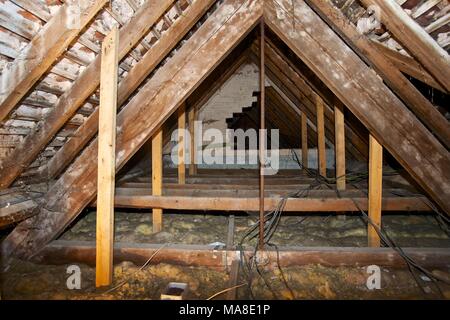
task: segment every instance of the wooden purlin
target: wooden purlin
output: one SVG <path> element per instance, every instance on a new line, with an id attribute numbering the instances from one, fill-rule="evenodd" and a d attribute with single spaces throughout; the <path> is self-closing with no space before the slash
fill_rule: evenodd
<path id="1" fill-rule="evenodd" d="M 131 101 L 119 113 L 117 121 L 118 130 L 116 168 L 121 168 L 155 132 L 155 131 L 195 89 L 257 23 L 263 12 L 262 3 L 257 0 L 226 0 L 219 7 L 168 62 L 154 75 Z M 2 243 L 3 254 L 7 257 L 12 255 L 26 257 L 30 256 L 60 234 L 64 229 L 95 196 L 96 167 L 91 160 L 96 158 L 97 141 L 94 140 L 52 187 L 45 197 L 46 207 L 38 208 L 39 214 L 18 226 Z M 43 229 L 38 230 L 29 228 L 38 222 Z"/>

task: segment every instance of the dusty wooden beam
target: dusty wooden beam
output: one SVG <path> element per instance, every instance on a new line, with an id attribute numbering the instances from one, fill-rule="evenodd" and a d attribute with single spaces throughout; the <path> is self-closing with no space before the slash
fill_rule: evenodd
<path id="1" fill-rule="evenodd" d="M 244 37 L 256 24 L 262 15 L 262 3 L 256 0 L 225 0 L 219 7 L 192 36 L 174 56 L 164 64 L 121 111 L 117 119 L 118 134 L 117 145 L 116 170 L 121 168 L 157 130 L 164 122 L 208 75 Z M 46 208 L 40 208 L 38 215 L 19 225 L 2 243 L 4 258 L 13 255 L 25 257 L 29 256 L 61 233 L 65 228 L 95 197 L 97 168 L 92 162 L 96 155 L 97 140 L 94 140 L 73 163 L 69 169 L 53 185 L 43 199 L 47 204 Z M 39 230 L 30 228 L 37 220 L 43 228 Z"/>
<path id="2" fill-rule="evenodd" d="M 185 138 L 186 121 L 185 104 L 182 104 L 178 110 L 178 149 L 178 184 L 185 184 L 186 178 L 185 152 L 186 150 L 185 146 L 186 144 Z"/>
<path id="3" fill-rule="evenodd" d="M 335 105 L 334 111 L 335 115 L 335 156 L 336 166 L 335 170 L 336 182 L 336 186 L 338 190 L 345 190 L 346 186 L 346 170 L 345 147 L 345 129 L 343 105 L 338 102 Z"/>
<path id="4" fill-rule="evenodd" d="M 159 128 L 152 138 L 151 146 L 152 148 L 152 196 L 162 196 L 163 167 L 162 159 L 163 155 L 162 153 L 163 147 L 162 143 L 163 139 L 163 132 L 162 128 Z M 162 229 L 162 208 L 153 208 L 153 232 L 160 232 Z"/>
<path id="5" fill-rule="evenodd" d="M 16 58 L 13 64 L 3 70 L 0 80 L 0 122 L 4 120 L 12 110 L 56 60 L 67 48 L 80 32 L 103 7 L 107 0 L 90 0 L 86 1 L 69 1 L 60 8 L 58 13 L 53 16 L 34 37 Z"/>
<path id="6" fill-rule="evenodd" d="M 399 4 L 392 0 L 360 0 L 367 7 L 373 5 L 379 8 L 381 21 L 389 30 L 396 39 L 425 67 L 446 90 L 450 92 L 450 56 L 418 23 L 407 14 Z"/>
<path id="7" fill-rule="evenodd" d="M 445 212 L 450 213 L 450 154 L 440 143 L 376 75 L 330 28 L 316 13 L 301 0 L 267 0 L 265 4 L 265 14 L 267 23 L 270 27 L 336 95 L 346 106 L 366 127 L 376 138 L 441 207 Z"/>
<path id="8" fill-rule="evenodd" d="M 301 118 L 301 137 L 302 157 L 302 164 L 305 169 L 309 168 L 308 167 L 308 151 L 309 153 L 308 144 L 308 126 L 307 122 L 308 120 L 306 114 L 302 111 Z"/>
<path id="9" fill-rule="evenodd" d="M 317 124 L 318 143 L 317 141 L 318 149 L 318 168 L 320 176 L 327 177 L 327 161 L 325 141 L 325 132 L 324 109 L 324 103 L 320 96 L 316 95 L 316 102 Z"/>
<path id="10" fill-rule="evenodd" d="M 34 160 L 41 151 L 74 114 L 90 95 L 98 88 L 100 80 L 100 66 L 101 58 L 98 54 L 96 59 L 85 69 L 73 84 L 72 87 L 61 96 L 56 104 L 41 122 L 39 122 L 25 138 L 19 146 L 15 148 L 8 158 L 3 161 L 0 172 L 0 189 L 8 187 Z M 142 38 L 147 33 L 149 29 L 165 11 L 173 1 L 171 0 L 158 0 L 156 1 L 147 1 L 132 18 L 129 22 L 120 29 L 119 60 L 121 60 Z M 95 122 L 98 123 L 98 116 Z"/>
<path id="11" fill-rule="evenodd" d="M 167 32 L 164 32 L 161 37 L 145 54 L 142 58 L 129 72 L 119 85 L 118 94 L 118 105 L 121 106 L 138 87 L 142 82 L 157 66 L 164 58 L 179 42 L 210 7 L 214 0 L 198 0 L 186 9 L 181 17 L 177 19 Z M 97 134 L 98 124 L 98 112 L 96 110 L 74 134 L 74 138 L 69 139 L 50 161 L 48 165 L 48 173 L 46 178 L 53 179 L 65 169 L 93 137 Z"/>
<path id="12" fill-rule="evenodd" d="M 382 179 L 383 157 L 383 148 L 379 142 L 370 134 L 369 157 L 369 202 L 368 215 L 370 221 L 368 227 L 368 245 L 371 247 L 380 247 L 380 238 L 376 230 L 381 227 L 382 201 Z"/>
<path id="13" fill-rule="evenodd" d="M 450 127 L 447 120 L 411 83 L 402 73 L 402 71 L 432 86 L 435 81 L 428 73 L 427 71 L 411 58 L 392 50 L 377 42 L 371 41 L 366 37 L 360 34 L 357 30 L 348 20 L 339 9 L 335 8 L 329 1 L 315 1 L 307 0 L 321 15 L 325 19 L 332 25 L 334 30 L 343 36 L 349 45 L 369 61 L 369 62 L 388 84 L 403 100 L 411 109 L 418 118 L 431 130 L 435 133 L 448 149 L 450 146 Z"/>
<path id="14" fill-rule="evenodd" d="M 139 266 L 143 264 L 152 256 L 151 264 L 168 263 L 177 265 L 215 267 L 223 270 L 231 264 L 240 252 L 235 250 L 216 250 L 210 246 L 190 245 L 169 245 L 161 249 L 161 244 L 116 243 L 114 249 L 114 263 L 118 264 L 124 261 L 130 261 Z M 356 267 L 375 265 L 398 268 L 407 267 L 404 259 L 393 250 L 389 248 L 317 247 L 279 247 L 280 267 L 297 266 L 301 265 L 318 264 L 329 267 L 345 266 Z M 95 262 L 95 243 L 86 241 L 67 241 L 57 240 L 47 245 L 32 260 L 37 263 L 54 264 L 82 263 L 93 266 Z M 404 248 L 405 253 L 424 267 L 448 267 L 450 263 L 450 251 L 446 248 Z M 276 267 L 277 252 L 268 249 L 262 254 L 262 258 L 268 258 L 271 266 Z M 251 248 L 243 254 L 248 255 L 255 251 Z M 158 254 L 154 254 L 158 250 Z"/>
<path id="15" fill-rule="evenodd" d="M 131 208 L 155 208 L 185 210 L 236 211 L 259 211 L 259 199 L 257 193 L 253 197 L 247 198 L 243 197 L 223 196 L 208 197 L 202 196 L 156 196 L 116 195 L 115 202 L 116 207 Z M 331 197 L 307 198 L 289 198 L 282 212 L 359 212 L 360 209 L 364 210 L 368 210 L 368 203 L 367 198 L 359 197 L 346 198 L 344 195 L 342 198 Z M 383 198 L 382 205 L 382 210 L 389 211 L 429 211 L 430 209 L 422 198 L 414 197 L 389 197 Z M 267 211 L 275 210 L 279 204 L 281 199 L 280 197 L 266 197 L 264 210 Z"/>
<path id="16" fill-rule="evenodd" d="M 98 171 L 96 235 L 96 287 L 108 286 L 112 283 L 113 267 L 114 201 L 115 179 L 115 151 L 116 129 L 117 99 L 118 67 L 119 62 L 118 57 L 119 33 L 118 28 L 114 27 L 111 31 L 105 38 L 102 44 L 102 52 L 100 90 L 98 150 Z"/>

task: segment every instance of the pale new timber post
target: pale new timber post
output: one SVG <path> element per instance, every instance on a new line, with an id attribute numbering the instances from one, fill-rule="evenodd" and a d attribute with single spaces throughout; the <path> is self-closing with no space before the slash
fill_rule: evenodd
<path id="1" fill-rule="evenodd" d="M 195 139 L 195 122 L 197 117 L 197 113 L 195 107 L 196 106 L 192 106 L 188 114 L 189 127 L 190 137 L 190 156 L 189 171 L 189 175 L 196 175 L 197 173 L 196 155 L 197 153 Z"/>
<path id="2" fill-rule="evenodd" d="M 335 147 L 336 169 L 336 184 L 337 190 L 346 190 L 346 170 L 345 147 L 345 132 L 343 106 L 340 102 L 336 103 L 334 108 L 335 120 Z"/>
<path id="3" fill-rule="evenodd" d="M 114 217 L 115 162 L 116 119 L 117 109 L 118 58 L 119 31 L 116 26 L 112 30 L 105 38 L 102 45 L 102 50 L 100 84 L 99 127 L 98 140 L 98 175 L 97 198 L 96 241 L 96 287 L 108 286 L 112 283 L 113 263 Z"/>
<path id="4" fill-rule="evenodd" d="M 152 196 L 162 196 L 162 182 L 163 168 L 162 157 L 163 131 L 161 126 L 157 131 L 152 138 Z M 162 229 L 162 208 L 153 208 L 153 232 L 160 232 Z"/>
<path id="5" fill-rule="evenodd" d="M 178 184 L 185 184 L 186 179 L 185 176 L 185 145 L 186 143 L 185 138 L 186 120 L 185 105 L 184 103 L 179 107 L 178 112 L 178 167 Z"/>
<path id="6" fill-rule="evenodd" d="M 316 95 L 316 103 L 317 123 L 318 145 L 318 160 L 319 174 L 325 178 L 327 174 L 326 169 L 326 157 L 325 138 L 325 134 L 324 111 L 324 106 L 323 101 L 320 96 Z"/>
<path id="7" fill-rule="evenodd" d="M 382 177 L 383 155 L 383 146 L 370 134 L 369 149 L 369 211 L 369 219 L 378 227 L 382 226 L 381 225 L 382 190 Z M 368 245 L 371 247 L 380 247 L 380 238 L 374 227 L 369 222 L 368 231 Z"/>
<path id="8" fill-rule="evenodd" d="M 306 115 L 303 111 L 301 114 L 301 137 L 302 157 L 302 161 L 303 169 L 307 169 L 308 167 L 308 143 L 307 122 L 307 117 Z"/>

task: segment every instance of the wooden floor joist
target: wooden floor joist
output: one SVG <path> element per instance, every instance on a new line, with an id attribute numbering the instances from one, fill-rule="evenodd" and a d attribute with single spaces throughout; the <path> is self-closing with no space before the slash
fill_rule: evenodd
<path id="1" fill-rule="evenodd" d="M 174 56 L 163 65 L 120 112 L 117 119 L 118 132 L 117 139 L 117 148 L 116 169 L 121 168 L 144 143 L 155 134 L 157 129 L 177 108 L 258 22 L 263 13 L 262 2 L 255 0 L 225 0 Z M 82 209 L 94 199 L 96 190 L 96 166 L 91 163 L 96 154 L 97 142 L 95 139 L 50 189 L 44 199 L 48 206 L 37 209 L 39 214 L 20 225 L 1 243 L 5 258 L 12 255 L 28 257 L 60 234 L 69 223 L 75 219 Z M 43 229 L 38 230 L 30 228 L 38 220 Z M 69 197 L 72 201 L 66 201 Z"/>
<path id="2" fill-rule="evenodd" d="M 236 250 L 224 250 L 202 245 L 178 245 L 174 244 L 166 245 L 163 249 L 161 244 L 116 243 L 114 249 L 114 263 L 119 263 L 125 261 L 130 261 L 137 265 L 142 265 L 152 256 L 151 264 L 167 263 L 176 265 L 197 266 L 225 269 L 231 265 L 240 252 Z M 279 262 L 281 267 L 298 266 L 312 264 L 318 264 L 329 267 L 347 266 L 356 267 L 374 265 L 397 268 L 407 267 L 405 261 L 394 250 L 387 248 L 317 247 L 279 247 Z M 37 263 L 54 264 L 80 263 L 91 265 L 95 264 L 95 246 L 94 242 L 80 241 L 79 242 L 56 240 L 44 247 L 32 260 Z M 422 266 L 435 268 L 442 267 L 447 268 L 450 264 L 450 251 L 446 248 L 403 248 L 404 252 Z M 276 267 L 277 257 L 277 252 L 267 249 L 263 254 L 265 259 L 269 262 L 268 266 Z M 254 249 L 250 248 L 244 254 L 249 255 L 254 253 Z M 158 254 L 154 253 L 158 250 Z"/>
<path id="3" fill-rule="evenodd" d="M 447 150 L 440 143 L 377 76 L 331 29 L 303 0 L 267 0 L 264 5 L 267 24 L 294 52 L 334 93 L 346 106 L 367 128 L 439 205 L 445 212 L 450 213 L 450 156 Z M 280 15 L 285 18 L 280 19 Z"/>

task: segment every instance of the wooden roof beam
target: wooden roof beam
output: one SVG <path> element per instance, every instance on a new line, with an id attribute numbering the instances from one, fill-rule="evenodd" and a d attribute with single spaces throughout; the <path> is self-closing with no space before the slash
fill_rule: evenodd
<path id="1" fill-rule="evenodd" d="M 320 12 L 322 17 L 331 23 L 335 31 L 343 35 L 349 45 L 366 57 L 373 66 L 387 82 L 390 87 L 399 95 L 421 121 L 436 134 L 446 147 L 450 149 L 450 126 L 447 120 L 411 83 L 401 72 L 380 53 L 372 42 L 358 32 L 356 28 L 351 24 L 343 14 L 328 1 L 315 1 L 307 0 L 306 2 L 310 4 Z"/>
<path id="2" fill-rule="evenodd" d="M 4 70 L 0 79 L 0 122 L 6 119 L 9 114 L 13 109 L 55 61 L 67 48 L 72 41 L 77 37 L 80 32 L 103 7 L 107 0 L 90 0 L 73 3 L 69 1 L 62 6 L 57 14 L 51 18 L 33 38 L 27 46 L 19 54 L 12 65 Z"/>
<path id="3" fill-rule="evenodd" d="M 3 162 L 0 166 L 0 189 L 6 188 L 11 185 L 18 176 L 22 173 L 54 136 L 77 111 L 88 98 L 95 92 L 99 85 L 100 79 L 100 68 L 101 56 L 97 55 L 96 59 L 87 67 L 74 83 L 71 88 L 60 97 L 57 103 L 47 115 L 45 119 L 35 126 L 32 131 L 16 149 Z M 172 3 L 172 0 L 147 1 L 127 24 L 120 29 L 119 57 L 119 61 L 124 58 L 129 51 L 134 47 L 149 30 L 152 25 L 156 22 Z M 59 26 L 61 29 L 66 27 Z"/>
<path id="4" fill-rule="evenodd" d="M 392 0 L 360 0 L 366 7 L 373 6 L 377 6 L 380 10 L 380 15 L 381 21 L 389 30 L 396 39 L 400 41 L 404 48 L 408 50 L 435 78 L 447 91 L 450 91 L 450 56 L 424 29 L 407 14 L 399 4 Z"/>
<path id="5" fill-rule="evenodd" d="M 138 87 L 142 82 L 180 41 L 192 27 L 210 7 L 214 2 L 214 0 L 198 0 L 186 9 L 183 15 L 176 20 L 168 31 L 163 34 L 160 40 L 153 45 L 145 54 L 139 62 L 133 67 L 125 78 L 120 83 L 118 89 L 118 106 L 122 105 Z M 75 133 L 73 138 L 69 139 L 50 161 L 46 167 L 40 173 L 41 177 L 50 180 L 56 178 L 73 160 L 96 134 L 98 130 L 98 110 L 95 110 L 83 125 L 79 127 Z"/>

